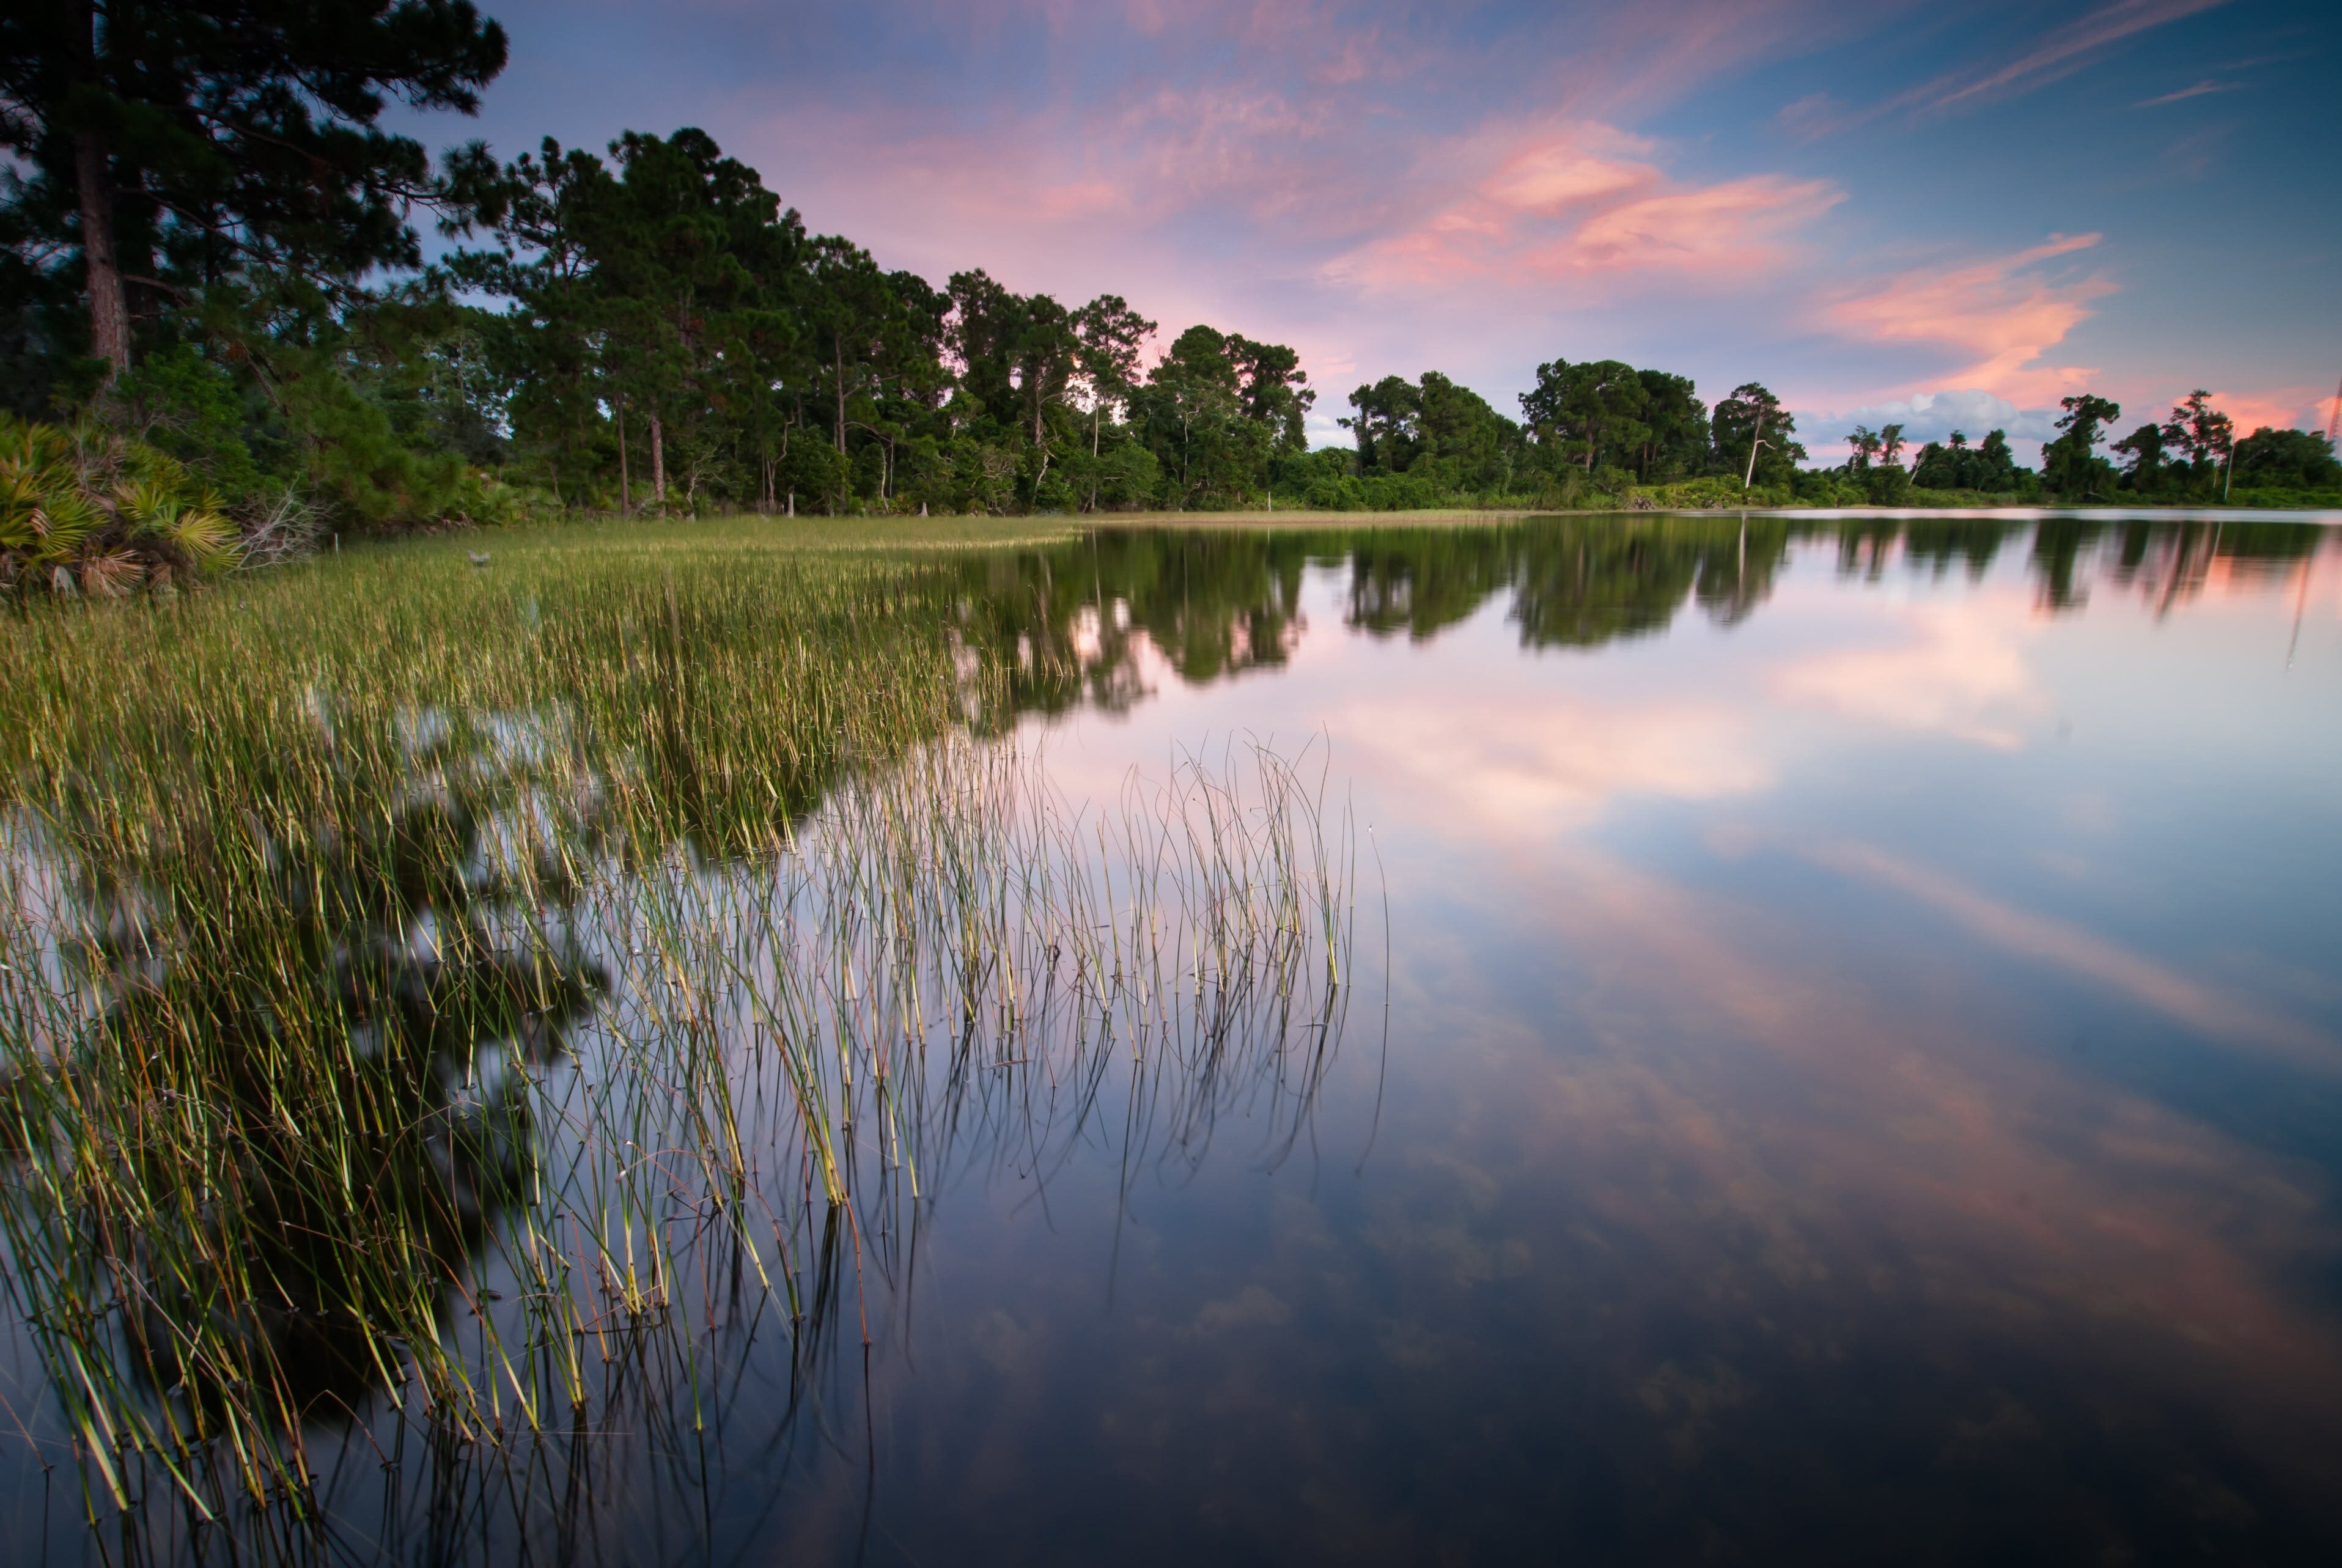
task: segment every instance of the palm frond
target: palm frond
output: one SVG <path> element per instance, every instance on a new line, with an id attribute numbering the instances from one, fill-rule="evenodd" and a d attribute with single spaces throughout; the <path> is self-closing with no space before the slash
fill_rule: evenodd
<path id="1" fill-rule="evenodd" d="M 197 486 L 184 465 L 172 457 L 86 420 L 67 427 L 31 424 L 0 414 L 0 594 L 40 587 L 62 596 L 82 592 L 105 597 L 218 574 L 243 561 L 239 529 L 216 494 Z"/>
<path id="2" fill-rule="evenodd" d="M 200 574 L 209 574 L 234 565 L 238 558 L 238 532 L 233 522 L 220 512 L 199 504 L 180 510 L 165 536 Z"/>
<path id="3" fill-rule="evenodd" d="M 113 493 L 115 508 L 127 531 L 134 536 L 147 534 L 166 538 L 185 507 L 177 496 L 160 484 L 142 482 L 119 484 Z"/>
<path id="4" fill-rule="evenodd" d="M 119 597 L 135 590 L 145 577 L 146 568 L 138 556 L 129 551 L 118 550 L 86 555 L 77 564 L 80 584 L 84 592 L 98 597 Z"/>

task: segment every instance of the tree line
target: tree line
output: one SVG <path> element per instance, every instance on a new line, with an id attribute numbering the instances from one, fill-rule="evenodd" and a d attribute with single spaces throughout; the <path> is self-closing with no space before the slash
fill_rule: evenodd
<path id="1" fill-rule="evenodd" d="M 2144 423 L 2118 440 L 2108 435 L 2121 416 L 2120 404 L 2089 392 L 2065 397 L 2039 472 L 2017 465 L 2004 430 L 1993 429 L 1975 446 L 1960 429 L 1918 448 L 1907 470 L 1901 462 L 1904 425 L 1890 423 L 1877 430 L 1857 424 L 1847 438 L 1851 456 L 1837 474 L 1875 503 L 1897 505 L 1910 501 L 1914 490 L 2086 503 L 2216 501 L 2230 499 L 2239 484 L 2264 500 L 2276 500 L 2342 489 L 2342 469 L 2328 441 L 2306 431 L 2262 426 L 2238 440 L 2231 417 L 2214 407 L 2210 392 L 2197 388 L 2162 421 Z"/>
<path id="2" fill-rule="evenodd" d="M 180 463 L 248 514 L 305 497 L 345 525 L 513 516 L 530 511 L 986 512 L 1614 504 L 1638 492 L 1676 504 L 1907 500 L 1913 489 L 2078 499 L 2203 494 L 2207 486 L 2342 484 L 2317 437 L 2267 430 L 2234 443 L 2209 406 L 2112 444 L 2126 469 L 2097 454 L 2116 406 L 2076 398 L 2038 474 L 2015 464 L 2003 433 L 1925 444 L 1904 468 L 1899 428 L 1856 432 L 1847 464 L 1810 469 L 1791 414 L 1755 381 L 1707 406 L 1686 377 L 1611 360 L 1542 364 L 1514 419 L 1437 371 L 1358 386 L 1348 395 L 1350 447 L 1310 451 L 1305 423 L 1318 398 L 1294 349 L 1198 323 L 1169 336 L 1116 294 L 1076 304 L 1017 293 L 979 268 L 934 281 L 882 265 L 848 237 L 816 235 L 751 169 L 699 130 L 623 135 L 600 153 L 546 142 L 506 161 L 474 142 L 438 159 L 380 123 L 389 101 L 469 114 L 506 61 L 505 36 L 467 0 L 65 0 L 0 14 L 0 141 L 16 160 L 0 206 L 0 395 L 21 419 L 85 410 Z M 426 257 L 417 222 L 435 225 L 443 245 Z"/>

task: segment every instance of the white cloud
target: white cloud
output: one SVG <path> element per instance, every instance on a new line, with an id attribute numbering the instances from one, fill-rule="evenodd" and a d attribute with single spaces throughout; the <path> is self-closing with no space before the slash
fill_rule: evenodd
<path id="1" fill-rule="evenodd" d="M 1974 445 L 1992 429 L 2004 430 L 2021 461 L 2031 460 L 2025 444 L 2055 438 L 2057 409 L 2024 409 L 2007 399 L 1975 388 L 1915 394 L 1906 398 L 1831 413 L 1797 412 L 1801 436 L 1817 459 L 1840 448 L 1843 437 L 1858 424 L 1876 429 L 1893 423 L 1904 425 L 1904 436 L 1915 448 L 1927 441 L 1946 439 L 1955 429 L 1965 433 Z"/>

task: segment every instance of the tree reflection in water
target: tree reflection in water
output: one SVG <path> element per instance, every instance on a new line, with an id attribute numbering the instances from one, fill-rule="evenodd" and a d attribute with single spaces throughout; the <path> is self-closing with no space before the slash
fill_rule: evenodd
<path id="1" fill-rule="evenodd" d="M 1346 574 L 1346 624 L 1372 635 L 1432 639 L 1500 601 L 1526 647 L 1596 649 L 1619 639 L 1662 634 L 1689 604 L 1727 628 L 1752 615 L 1771 595 L 1798 541 L 1835 542 L 1839 574 L 1877 580 L 1897 562 L 1937 578 L 1957 567 L 1979 582 L 2008 542 L 2030 534 L 2030 566 L 2043 606 L 2057 612 L 2082 605 L 2094 573 L 2168 604 L 2200 591 L 2216 560 L 2239 571 L 2288 571 L 2316 551 L 2317 530 L 2287 524 L 1957 517 L 1813 519 L 1777 514 L 1537 517 L 1506 525 L 1101 530 L 1066 546 L 976 558 L 963 569 L 960 628 L 969 646 L 999 657 L 1012 672 L 1011 701 L 991 718 L 1003 727 L 1026 713 L 1058 714 L 1082 704 L 1121 712 L 1147 694 L 1137 651 L 1150 647 L 1179 681 L 1194 685 L 1287 664 L 1301 637 L 1301 574 L 1311 564 Z"/>

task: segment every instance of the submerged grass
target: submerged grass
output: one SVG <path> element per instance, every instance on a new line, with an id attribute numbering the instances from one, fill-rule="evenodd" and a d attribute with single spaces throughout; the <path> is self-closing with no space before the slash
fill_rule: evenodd
<path id="1" fill-rule="evenodd" d="M 1323 762 L 1235 748 L 1096 804 L 1061 799 L 1035 754 L 999 740 L 1011 674 L 961 640 L 965 573 L 932 552 L 833 548 L 819 529 L 747 525 L 499 539 L 485 565 L 445 545 L 372 550 L 172 603 L 26 612 L 4 628 L 13 677 L 0 701 L 0 1110 L 10 1291 L 54 1402 L 28 1423 L 79 1458 L 92 1515 L 144 1521 L 150 1543 L 223 1527 L 265 1557 L 310 1550 L 334 1513 L 316 1443 L 356 1435 L 392 1467 L 409 1433 L 457 1469 L 604 1430 L 621 1408 L 698 1427 L 726 1333 L 777 1306 L 809 1359 L 839 1333 L 866 1268 L 890 1269 L 924 1193 L 995 1163 L 1041 1172 L 1109 1131 L 1126 1161 L 1197 1159 L 1229 1109 L 1258 1113 L 1272 1159 L 1295 1146 L 1340 1034 L 1351 934 L 1349 822 L 1325 809 Z"/>

